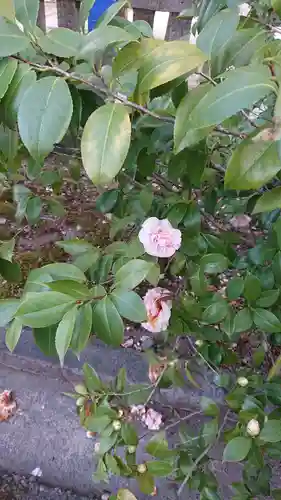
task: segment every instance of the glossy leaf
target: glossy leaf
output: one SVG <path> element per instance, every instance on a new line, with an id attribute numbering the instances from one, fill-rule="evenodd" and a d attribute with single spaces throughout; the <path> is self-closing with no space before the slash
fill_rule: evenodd
<path id="1" fill-rule="evenodd" d="M 247 437 L 236 437 L 228 442 L 224 450 L 223 455 L 223 462 L 240 462 L 246 458 L 251 448 L 252 440 Z"/>
<path id="2" fill-rule="evenodd" d="M 40 293 L 29 293 L 27 294 L 16 312 L 16 317 L 19 317 L 24 325 L 36 328 L 43 328 L 58 323 L 66 312 L 70 309 L 75 302 L 74 297 L 57 292 L 42 292 Z"/>
<path id="3" fill-rule="evenodd" d="M 153 263 L 149 262 L 139 259 L 134 259 L 129 262 L 123 266 L 116 272 L 115 277 L 115 287 L 119 289 L 119 288 L 126 289 L 133 289 L 147 277 L 149 273 L 153 266 Z"/>
<path id="4" fill-rule="evenodd" d="M 21 281 L 22 277 L 21 269 L 18 263 L 14 262 L 11 262 L 7 260 L 0 258 L 0 274 L 3 278 L 9 282 L 17 282 Z"/>
<path id="5" fill-rule="evenodd" d="M 100 107 L 91 115 L 86 124 L 82 136 L 81 145 L 82 161 L 87 174 L 94 184 L 105 184 L 110 182 L 119 172 L 124 162 L 128 152 L 130 144 L 131 132 L 131 125 L 129 115 L 127 110 L 123 105 L 114 103 L 109 103 Z"/>
<path id="6" fill-rule="evenodd" d="M 240 333 L 238 332 L 243 332 L 249 330 L 253 324 L 253 320 L 250 312 L 249 309 L 245 308 L 237 312 L 237 313 L 234 318 L 234 331 Z"/>
<path id="7" fill-rule="evenodd" d="M 35 71 L 31 70 L 27 64 L 19 64 L 11 83 L 2 102 L 4 113 L 5 124 L 6 122 L 10 128 L 14 128 L 17 120 L 17 115 L 20 104 L 23 98 L 26 91 L 35 83 L 36 79 L 36 75 Z"/>
<path id="8" fill-rule="evenodd" d="M 55 343 L 57 325 L 54 325 L 43 328 L 37 328 L 33 329 L 33 333 L 34 339 L 36 344 L 43 353 L 47 356 L 55 357 L 57 354 Z"/>
<path id="9" fill-rule="evenodd" d="M 14 54 L 27 48 L 30 43 L 29 39 L 25 35 L 17 26 L 17 25 L 12 23 L 8 21 L 4 18 L 0 16 L 0 57 L 6 57 Z"/>
<path id="10" fill-rule="evenodd" d="M 116 289 L 110 296 L 111 300 L 112 300 L 121 316 L 131 321 L 139 323 L 144 321 L 147 319 L 147 315 L 145 307 L 142 299 L 134 291 L 120 290 Z"/>
<path id="11" fill-rule="evenodd" d="M 221 322 L 226 316 L 228 312 L 228 306 L 226 302 L 223 301 L 219 301 L 214 303 L 207 307 L 203 313 L 202 317 L 202 321 L 203 321 L 208 324 L 212 324 Z"/>
<path id="12" fill-rule="evenodd" d="M 254 214 L 264 212 L 270 212 L 278 208 L 281 208 L 281 187 L 277 187 L 272 189 L 272 190 L 265 193 L 260 197 L 255 205 L 253 212 Z"/>
<path id="13" fill-rule="evenodd" d="M 209 20 L 200 33 L 196 41 L 197 47 L 205 53 L 211 61 L 224 47 L 235 32 L 239 21 L 238 11 L 225 9 L 221 11 Z"/>
<path id="14" fill-rule="evenodd" d="M 87 388 L 90 393 L 95 393 L 95 391 L 101 388 L 101 382 L 94 368 L 87 364 L 83 364 L 83 372 L 85 381 Z"/>
<path id="15" fill-rule="evenodd" d="M 66 312 L 59 324 L 56 333 L 55 343 L 57 352 L 60 360 L 61 367 L 63 367 L 65 355 L 70 345 L 77 315 L 77 308 L 76 306 Z"/>
<path id="16" fill-rule="evenodd" d="M 244 140 L 233 152 L 228 164 L 225 176 L 225 187 L 229 189 L 245 190 L 250 189 L 258 189 L 261 187 L 273 178 L 281 168 L 281 166 L 276 142 L 266 141 L 253 142 L 249 140 Z"/>
<path id="17" fill-rule="evenodd" d="M 72 101 L 70 92 L 66 83 L 63 79 L 50 76 L 41 79 L 31 86 L 24 96 L 20 103 L 18 117 L 19 130 L 22 141 L 34 159 L 39 160 L 47 156 L 53 149 L 55 143 L 59 143 L 64 136 L 70 123 L 73 109 Z"/>
<path id="18" fill-rule="evenodd" d="M 10 351 L 13 352 L 20 338 L 22 330 L 22 323 L 20 319 L 19 318 L 15 318 L 9 326 L 6 331 L 6 335 L 5 340 L 7 346 Z"/>
<path id="19" fill-rule="evenodd" d="M 13 20 L 15 16 L 14 1 L 15 0 L 5 0 L 1 2 L 0 9 L 0 16 L 6 17 L 8 19 Z"/>
<path id="20" fill-rule="evenodd" d="M 163 42 L 154 48 L 150 53 L 142 54 L 143 58 L 143 61 L 139 71 L 139 92 L 143 93 L 148 91 L 165 83 L 175 79 L 182 75 L 183 75 L 203 64 L 207 57 L 195 46 L 185 41 L 179 41 Z"/>
<path id="21" fill-rule="evenodd" d="M 79 54 L 79 58 L 83 58 L 91 60 L 94 58 L 95 53 L 104 51 L 108 46 L 124 44 L 137 39 L 135 35 L 131 34 L 127 31 L 116 26 L 100 26 L 94 30 L 86 36 L 83 43 Z"/>
<path id="22" fill-rule="evenodd" d="M 167 476 L 173 472 L 174 468 L 172 464 L 168 462 L 162 461 L 148 461 L 150 462 L 146 462 L 147 467 L 149 472 L 150 473 L 154 476 L 159 477 Z"/>
<path id="23" fill-rule="evenodd" d="M 5 327 L 13 318 L 20 304 L 20 303 L 19 299 L 3 299 L 5 300 L 0 300 L 0 327 Z"/>
<path id="24" fill-rule="evenodd" d="M 200 265 L 205 273 L 212 274 L 217 274 L 221 273 L 227 269 L 228 267 L 228 260 L 224 255 L 220 254 L 207 254 L 201 258 Z"/>
<path id="25" fill-rule="evenodd" d="M 254 313 L 253 318 L 255 324 L 260 330 L 271 333 L 276 333 L 281 332 L 281 323 L 277 317 L 270 311 L 266 310 L 267 309 L 257 308 L 259 309 L 255 309 Z"/>
<path id="26" fill-rule="evenodd" d="M 79 15 L 79 28 L 83 30 L 84 30 L 84 26 L 88 18 L 89 14 L 89 12 L 95 2 L 95 0 L 82 0 L 80 4 Z"/>
<path id="27" fill-rule="evenodd" d="M 114 2 L 100 17 L 97 22 L 97 27 L 104 26 L 108 25 L 110 22 L 119 12 L 122 9 L 127 5 L 128 5 L 128 1 L 126 0 L 121 0 Z"/>
<path id="28" fill-rule="evenodd" d="M 227 286 L 227 295 L 230 301 L 235 300 L 239 298 L 243 292 L 244 286 L 244 280 L 241 278 L 237 277 L 233 277 L 232 279 L 228 281 Z"/>
<path id="29" fill-rule="evenodd" d="M 51 30 L 45 35 L 39 39 L 38 43 L 44 52 L 52 54 L 56 56 L 66 58 L 73 57 L 77 56 L 79 52 L 80 46 L 82 44 L 83 38 L 79 33 L 74 31 L 67 28 L 59 27 Z"/>
<path id="30" fill-rule="evenodd" d="M 123 342 L 124 338 L 124 327 L 123 322 L 115 306 L 109 297 L 105 297 L 97 303 L 93 310 L 93 330 L 96 335 L 103 341 L 107 344 L 117 347 Z"/>
<path id="31" fill-rule="evenodd" d="M 120 489 L 117 494 L 117 499 L 115 500 L 137 500 L 137 498 L 127 489 Z"/>
<path id="32" fill-rule="evenodd" d="M 90 303 L 86 303 L 86 304 L 79 308 L 77 312 L 73 333 L 70 346 L 72 350 L 75 354 L 79 354 L 87 345 L 91 333 L 92 327 L 92 307 Z"/>
<path id="33" fill-rule="evenodd" d="M 14 0 L 15 10 L 15 14 L 16 18 L 23 26 L 27 31 L 33 32 L 37 22 L 39 7 L 40 0 Z"/>
<path id="34" fill-rule="evenodd" d="M 12 80 L 17 68 L 17 61 L 13 59 L 2 59 L 0 62 L 0 98 L 1 100 L 6 93 Z"/>
<path id="35" fill-rule="evenodd" d="M 55 281 L 46 283 L 46 284 L 51 290 L 66 294 L 71 296 L 75 298 L 75 299 L 79 299 L 84 300 L 90 297 L 90 291 L 86 285 L 82 283 L 78 282 L 74 280 L 57 280 L 59 281 Z"/>
<path id="36" fill-rule="evenodd" d="M 265 422 L 262 430 L 259 436 L 262 441 L 273 443 L 280 442 L 281 440 L 281 421 L 279 420 L 269 419 L 271 420 L 269 420 Z"/>

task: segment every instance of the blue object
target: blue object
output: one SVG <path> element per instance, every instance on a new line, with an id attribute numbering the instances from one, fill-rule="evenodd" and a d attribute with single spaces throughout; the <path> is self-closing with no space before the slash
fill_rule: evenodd
<path id="1" fill-rule="evenodd" d="M 95 0 L 95 2 L 89 14 L 88 23 L 88 30 L 91 31 L 95 28 L 97 22 L 104 12 L 114 3 L 115 3 L 115 0 Z"/>

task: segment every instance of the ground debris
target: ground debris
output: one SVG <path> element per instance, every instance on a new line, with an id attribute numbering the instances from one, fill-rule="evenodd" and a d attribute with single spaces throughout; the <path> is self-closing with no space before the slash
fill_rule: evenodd
<path id="1" fill-rule="evenodd" d="M 13 392 L 9 390 L 4 390 L 0 395 L 0 422 L 8 420 L 11 416 L 15 414 L 17 407 L 17 405 Z"/>

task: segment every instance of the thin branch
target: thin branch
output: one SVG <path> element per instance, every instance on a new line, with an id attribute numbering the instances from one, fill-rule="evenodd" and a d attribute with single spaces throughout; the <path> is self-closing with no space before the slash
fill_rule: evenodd
<path id="1" fill-rule="evenodd" d="M 209 452 L 218 441 L 220 438 L 222 432 L 226 424 L 230 410 L 229 409 L 226 413 L 221 426 L 220 427 L 215 441 L 207 446 L 207 447 L 198 457 L 194 462 L 193 466 L 190 469 L 188 473 L 180 487 L 177 493 L 177 494 L 179 498 L 184 488 L 188 481 L 191 477 L 193 473 L 196 469 L 198 465 L 201 461 Z"/>
<path id="2" fill-rule="evenodd" d="M 173 422 L 165 427 L 164 428 L 163 430 L 166 432 L 167 431 L 183 422 L 187 421 L 188 420 L 194 416 L 201 414 L 202 414 L 202 411 L 196 411 L 192 413 L 191 413 L 180 418 L 174 422 Z"/>

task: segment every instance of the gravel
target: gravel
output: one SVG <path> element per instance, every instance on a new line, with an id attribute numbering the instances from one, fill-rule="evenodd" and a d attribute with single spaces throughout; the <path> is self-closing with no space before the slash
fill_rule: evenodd
<path id="1" fill-rule="evenodd" d="M 0 471 L 0 499 L 3 500 L 77 500 L 100 500 L 102 497 L 92 496 L 86 496 L 77 494 L 72 491 L 59 488 L 55 488 L 40 484 L 37 478 L 33 476 L 21 476 L 17 474 L 8 474 L 1 470 Z"/>

